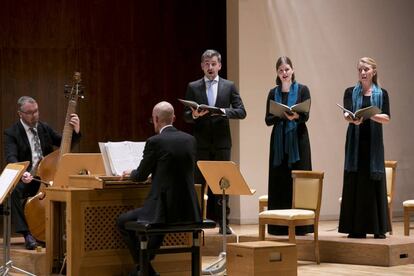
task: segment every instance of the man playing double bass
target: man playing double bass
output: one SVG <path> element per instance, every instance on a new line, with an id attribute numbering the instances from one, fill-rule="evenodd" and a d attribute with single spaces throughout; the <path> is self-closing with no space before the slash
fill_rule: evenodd
<path id="1" fill-rule="evenodd" d="M 17 102 L 18 108 L 17 112 L 20 119 L 9 128 L 4 131 L 4 149 L 5 159 L 7 163 L 27 161 L 31 162 L 27 170 L 23 175 L 20 182 L 16 186 L 11 195 L 11 205 L 12 219 L 15 226 L 15 231 L 23 235 L 25 239 L 25 249 L 32 250 L 38 246 L 36 240 L 31 234 L 25 217 L 24 210 L 25 203 L 28 198 L 37 194 L 41 183 L 35 179 L 37 167 L 42 158 L 50 153 L 61 144 L 62 136 L 55 131 L 44 122 L 39 121 L 39 111 L 37 102 L 32 97 L 26 96 L 21 96 Z M 69 123 L 73 128 L 72 145 L 80 140 L 80 122 L 79 117 L 75 114 L 71 114 Z"/>

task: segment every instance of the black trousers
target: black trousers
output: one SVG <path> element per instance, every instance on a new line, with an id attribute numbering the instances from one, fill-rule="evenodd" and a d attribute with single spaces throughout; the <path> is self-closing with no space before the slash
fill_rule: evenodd
<path id="1" fill-rule="evenodd" d="M 130 221 L 136 221 L 140 219 L 139 212 L 140 208 L 136 208 L 138 209 L 131 210 L 127 212 L 120 215 L 117 220 L 117 227 L 123 239 L 126 244 L 135 263 L 139 265 L 140 245 L 140 241 L 136 235 L 135 231 L 130 231 L 125 229 L 125 224 Z M 153 249 L 158 249 L 162 244 L 165 235 L 155 235 L 149 237 L 148 244 L 148 248 Z M 155 256 L 153 255 L 149 257 L 152 260 Z"/>
<path id="2" fill-rule="evenodd" d="M 29 232 L 29 228 L 27 224 L 25 216 L 24 211 L 25 204 L 28 198 L 34 196 L 38 193 L 39 189 L 41 183 L 37 181 L 33 181 L 28 183 L 19 182 L 14 189 L 11 195 L 11 206 L 12 222 L 15 228 L 15 232 L 23 234 Z"/>

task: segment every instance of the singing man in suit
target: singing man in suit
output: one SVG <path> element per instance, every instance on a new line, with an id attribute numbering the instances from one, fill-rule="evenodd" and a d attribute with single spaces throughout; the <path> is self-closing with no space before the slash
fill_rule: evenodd
<path id="1" fill-rule="evenodd" d="M 16 186 L 11 195 L 11 207 L 12 219 L 15 227 L 15 231 L 23 235 L 25 239 L 25 245 L 26 249 L 31 250 L 35 249 L 37 245 L 36 240 L 31 234 L 25 218 L 24 208 L 27 198 L 36 195 L 40 186 L 40 182 L 32 180 L 35 176 L 38 165 L 42 158 L 52 152 L 55 147 L 59 147 L 61 142 L 62 136 L 53 130 L 50 126 L 43 122 L 39 121 L 39 110 L 37 102 L 32 97 L 26 96 L 21 96 L 17 102 L 18 108 L 17 112 L 20 119 L 9 128 L 4 131 L 4 149 L 5 159 L 7 163 L 30 161 L 28 171 L 24 173 L 21 180 Z M 69 123 L 73 128 L 72 145 L 78 142 L 80 138 L 80 122 L 79 118 L 76 114 L 72 114 Z"/>
<path id="2" fill-rule="evenodd" d="M 229 123 L 229 119 L 245 119 L 246 113 L 242 100 L 236 87 L 233 82 L 217 76 L 221 66 L 221 54 L 215 50 L 207 50 L 202 54 L 201 61 L 201 68 L 204 73 L 204 77 L 188 84 L 185 98 L 200 104 L 204 104 L 220 108 L 223 114 L 213 114 L 207 110 L 199 110 L 192 108 L 186 107 L 184 113 L 184 120 L 188 123 L 194 124 L 193 129 L 193 134 L 197 141 L 197 160 L 206 160 L 229 161 L 231 157 L 231 148 L 232 144 Z M 214 195 L 209 188 L 208 195 L 207 216 L 212 219 L 218 221 L 220 229 L 219 232 L 223 234 L 222 223 L 222 218 L 221 195 Z M 231 211 L 228 205 L 228 197 L 227 195 L 226 218 L 226 233 L 231 235 L 232 231 L 228 226 L 228 221 L 227 217 Z M 196 183 L 204 184 L 205 181 L 197 167 L 196 174 Z"/>
<path id="3" fill-rule="evenodd" d="M 124 172 L 123 176 L 130 176 L 133 181 L 145 181 L 151 173 L 152 182 L 150 191 L 142 207 L 132 210 L 120 215 L 117 222 L 118 228 L 133 257 L 135 263 L 139 264 L 139 254 L 138 241 L 134 232 L 125 229 L 125 223 L 129 221 L 147 221 L 151 223 L 190 223 L 201 222 L 201 215 L 194 185 L 194 175 L 196 155 L 196 141 L 193 136 L 178 130 L 172 125 L 175 119 L 173 106 L 167 102 L 160 102 L 153 107 L 152 118 L 156 135 L 149 138 L 146 142 L 143 154 L 143 158 L 137 169 Z M 148 242 L 148 248 L 157 248 L 162 244 L 163 236 L 153 237 Z M 157 275 L 154 269 L 150 266 L 150 275 Z M 137 275 L 139 268 L 129 275 Z"/>

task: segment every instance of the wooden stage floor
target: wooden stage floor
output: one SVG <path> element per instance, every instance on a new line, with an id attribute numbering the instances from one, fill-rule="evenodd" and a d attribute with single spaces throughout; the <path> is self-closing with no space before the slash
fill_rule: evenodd
<path id="1" fill-rule="evenodd" d="M 414 263 L 404 265 L 386 266 L 363 265 L 347 264 L 323 262 L 319 265 L 310 261 L 298 261 L 298 275 L 303 276 L 313 276 L 342 275 L 346 276 L 363 275 L 378 275 L 382 276 L 407 275 L 414 275 Z M 356 242 L 352 239 L 345 239 L 346 235 L 337 232 L 338 221 L 321 221 L 319 227 L 319 237 L 325 237 L 327 241 L 332 238 L 337 238 L 345 240 L 352 240 L 351 242 Z M 239 239 L 243 239 L 243 236 L 258 236 L 258 225 L 233 225 L 232 228 L 238 234 Z M 395 218 L 393 225 L 394 236 L 390 239 L 396 238 L 393 240 L 404 239 L 402 218 Z M 368 235 L 367 240 L 361 240 L 362 243 L 368 243 L 372 242 L 385 243 L 389 241 L 387 234 L 387 240 L 374 240 L 373 237 Z M 410 238 L 414 239 L 414 234 L 412 231 Z M 322 256 L 323 251 L 321 251 L 321 258 Z"/>
<path id="2" fill-rule="evenodd" d="M 311 261 L 298 261 L 298 275 L 303 276 L 308 276 L 342 275 L 346 276 L 365 275 L 378 275 L 382 276 L 403 275 L 414 275 L 414 264 L 397 265 L 387 266 L 365 265 L 347 264 L 324 262 L 323 251 L 321 246 L 321 251 L 322 263 L 319 265 Z M 221 251 L 222 242 L 221 237 L 217 235 L 218 228 L 210 230 L 206 230 L 205 237 L 206 247 L 209 243 L 212 248 L 203 248 L 203 266 L 208 265 L 211 261 L 215 259 L 216 253 Z M 321 221 L 319 229 L 321 240 L 328 240 L 331 238 L 338 239 L 342 239 L 346 242 L 351 239 L 345 239 L 346 235 L 337 233 L 337 221 Z M 258 225 L 230 225 L 237 235 L 233 235 L 229 237 L 229 242 L 235 242 L 237 238 L 241 240 L 257 236 L 258 230 Z M 392 238 L 384 240 L 375 240 L 371 237 L 361 241 L 361 243 L 369 243 L 374 242 L 379 244 L 389 242 L 392 240 L 405 239 L 403 235 L 403 224 L 401 221 L 393 222 L 394 234 Z M 12 244 L 12 248 L 22 248 L 22 244 L 23 240 L 14 238 Z M 414 241 L 414 233 L 412 233 L 411 239 Z M 24 275 L 22 274 L 14 273 L 10 275 Z M 306 238 L 313 238 L 311 235 Z M 27 263 L 27 260 L 20 260 Z M 19 268 L 21 266 L 15 263 Z M 14 261 L 18 261 L 15 257 Z M 414 256 L 408 256 L 412 258 Z"/>

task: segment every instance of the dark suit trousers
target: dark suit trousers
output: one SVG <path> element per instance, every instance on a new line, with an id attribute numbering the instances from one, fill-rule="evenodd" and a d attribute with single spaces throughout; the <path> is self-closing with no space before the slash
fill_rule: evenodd
<path id="1" fill-rule="evenodd" d="M 140 246 L 140 242 L 136 235 L 135 231 L 130 231 L 125 229 L 125 224 L 130 221 L 135 221 L 139 220 L 139 212 L 140 208 L 136 208 L 138 209 L 131 210 L 127 212 L 120 215 L 117 220 L 117 226 L 120 233 L 132 256 L 135 263 L 139 265 Z M 164 235 L 157 235 L 155 236 L 151 236 L 148 241 L 148 249 L 156 249 L 160 247 L 163 243 Z M 150 256 L 151 261 L 155 256 L 154 255 Z"/>
<path id="2" fill-rule="evenodd" d="M 32 197 L 36 195 L 38 191 L 41 183 L 37 181 L 33 181 L 27 184 L 19 182 L 14 189 L 11 195 L 11 206 L 12 220 L 15 228 L 15 232 L 25 234 L 23 233 L 29 232 L 29 227 L 28 227 L 24 213 L 24 209 L 27 198 Z"/>
<path id="3" fill-rule="evenodd" d="M 213 194 L 210 188 L 208 188 L 207 216 L 207 218 L 211 219 L 218 222 L 221 227 L 222 223 L 222 195 L 217 195 Z M 208 150 L 198 149 L 197 152 L 197 160 L 223 161 L 229 161 L 231 156 L 231 149 L 212 150 Z M 197 166 L 197 168 L 195 175 L 195 183 L 203 184 L 203 192 L 204 190 L 205 180 Z M 229 197 L 227 194 L 226 199 L 226 224 L 228 224 L 228 216 L 230 212 L 229 201 Z"/>

